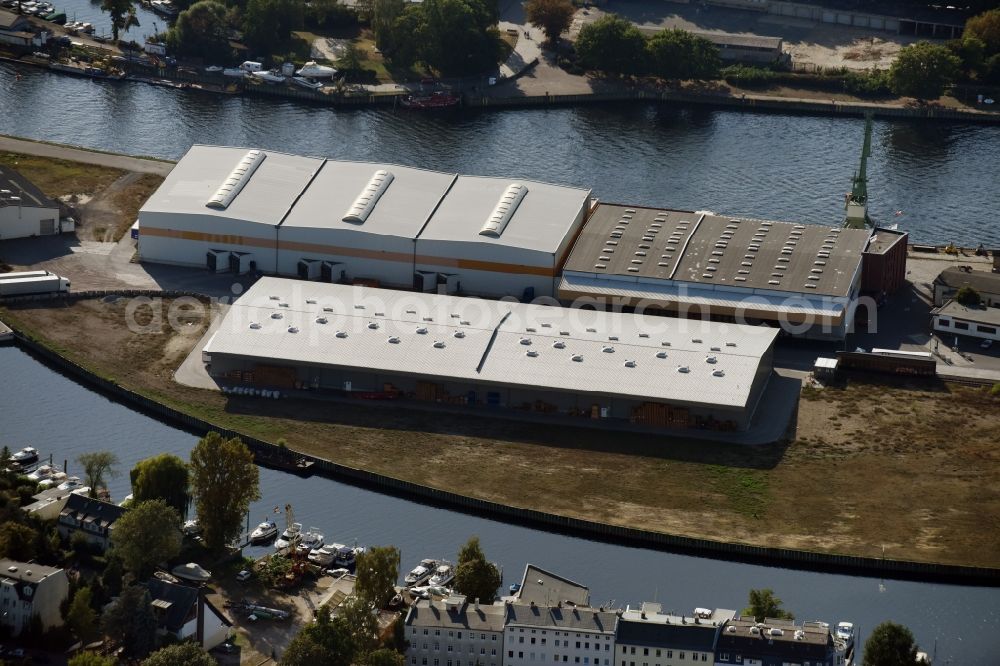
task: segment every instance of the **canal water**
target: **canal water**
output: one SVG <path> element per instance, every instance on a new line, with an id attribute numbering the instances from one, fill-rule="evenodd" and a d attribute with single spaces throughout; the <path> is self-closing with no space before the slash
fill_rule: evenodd
<path id="1" fill-rule="evenodd" d="M 856 118 L 746 113 L 695 106 L 646 104 L 429 113 L 384 109 L 339 110 L 269 99 L 218 96 L 198 91 L 182 92 L 135 82 L 111 82 L 72 78 L 22 66 L 17 81 L 12 64 L 0 64 L 0 133 L 127 153 L 179 158 L 193 142 L 238 145 L 348 159 L 385 161 L 453 172 L 528 178 L 587 187 L 601 200 L 822 224 L 840 224 L 844 197 L 859 161 L 864 121 Z M 919 121 L 876 121 L 869 169 L 871 210 L 878 220 L 910 231 L 915 241 L 1000 246 L 998 163 L 1000 159 L 1000 127 Z"/>
<path id="2" fill-rule="evenodd" d="M 590 585 L 594 604 L 635 604 L 656 598 L 668 609 L 690 612 L 696 606 L 741 609 L 749 587 L 771 587 L 799 619 L 850 620 L 860 625 L 863 637 L 879 622 L 889 619 L 906 624 L 928 652 L 936 644 L 941 664 L 995 664 L 1000 645 L 1000 593 L 995 589 L 897 581 L 781 569 L 672 554 L 563 536 L 432 507 L 316 477 L 304 479 L 283 472 L 261 469 L 262 499 L 253 506 L 250 517 L 257 522 L 275 508 L 291 502 L 298 522 L 320 528 L 329 540 L 370 545 L 393 544 L 401 548 L 404 567 L 408 569 L 424 556 L 454 560 L 459 546 L 471 535 L 479 535 L 488 556 L 504 565 L 504 587 L 519 579 L 527 561 Z M 0 442 L 16 449 L 30 444 L 79 473 L 74 459 L 84 451 L 113 450 L 121 459 L 120 476 L 110 479 L 109 488 L 117 501 L 129 493 L 128 470 L 141 459 L 160 452 L 170 452 L 186 458 L 197 438 L 117 404 L 53 371 L 15 347 L 0 348 Z"/>

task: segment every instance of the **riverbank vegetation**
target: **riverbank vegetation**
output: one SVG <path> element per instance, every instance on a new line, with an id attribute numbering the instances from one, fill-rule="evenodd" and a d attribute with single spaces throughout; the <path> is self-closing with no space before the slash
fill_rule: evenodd
<path id="1" fill-rule="evenodd" d="M 982 531 L 981 525 L 1000 517 L 1000 481 L 1000 454 L 994 446 L 997 399 L 984 389 L 900 380 L 872 383 L 855 378 L 841 387 L 803 391 L 794 439 L 766 447 L 744 447 L 676 437 L 658 437 L 501 420 L 459 412 L 442 415 L 395 404 L 291 399 L 266 401 L 185 387 L 173 382 L 172 373 L 207 328 L 192 307 L 181 312 L 181 333 L 170 330 L 164 315 L 151 333 L 132 333 L 125 325 L 126 298 L 113 303 L 93 299 L 55 307 L 7 307 L 0 318 L 101 376 L 204 420 L 269 441 L 285 438 L 289 446 L 342 464 L 474 497 L 557 514 L 692 537 L 874 557 L 884 557 L 954 564 L 1000 566 L 1000 533 Z M 153 313 L 145 306 L 136 312 L 140 326 L 153 322 Z M 163 313 L 174 304 L 166 299 Z"/>

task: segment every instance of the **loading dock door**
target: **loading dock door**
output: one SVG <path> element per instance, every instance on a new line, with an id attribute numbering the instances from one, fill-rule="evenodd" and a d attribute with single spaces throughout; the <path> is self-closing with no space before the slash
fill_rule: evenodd
<path id="1" fill-rule="evenodd" d="M 437 291 L 438 275 L 436 272 L 420 271 L 416 271 L 416 287 L 418 291 L 431 293 Z"/>
<path id="2" fill-rule="evenodd" d="M 320 279 L 325 282 L 334 282 L 340 279 L 343 275 L 342 264 L 338 262 L 323 261 L 321 266 L 320 275 Z"/>
<path id="3" fill-rule="evenodd" d="M 206 255 L 206 263 L 207 267 L 210 272 L 216 272 L 217 260 L 217 256 L 215 252 L 209 251 Z"/>

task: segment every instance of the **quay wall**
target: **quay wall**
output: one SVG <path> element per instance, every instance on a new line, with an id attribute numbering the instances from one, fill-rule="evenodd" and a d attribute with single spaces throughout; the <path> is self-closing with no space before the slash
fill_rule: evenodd
<path id="1" fill-rule="evenodd" d="M 312 469 L 317 473 L 335 480 L 444 508 L 554 532 L 619 544 L 755 564 L 876 577 L 938 581 L 974 585 L 1000 586 L 1000 568 L 973 567 L 891 559 L 864 557 L 725 542 L 644 530 L 542 512 L 471 497 L 343 465 L 305 453 L 295 452 L 314 462 Z M 12 326 L 17 345 L 51 367 L 71 378 L 145 414 L 200 436 L 214 430 L 227 438 L 238 437 L 253 451 L 274 451 L 278 448 L 273 444 L 192 416 L 142 395 L 94 373 L 53 350 L 44 342 Z M 5 302 L 44 301 L 70 302 L 81 299 L 108 296 L 191 296 L 206 298 L 203 294 L 184 291 L 116 290 L 53 295 L 19 297 Z"/>

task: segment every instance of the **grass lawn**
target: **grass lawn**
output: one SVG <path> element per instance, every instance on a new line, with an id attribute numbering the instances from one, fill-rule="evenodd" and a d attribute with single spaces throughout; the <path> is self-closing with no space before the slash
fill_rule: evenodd
<path id="1" fill-rule="evenodd" d="M 141 207 L 163 181 L 163 177 L 152 174 L 143 174 L 138 180 L 112 195 L 112 201 L 119 214 L 115 231 L 112 240 L 116 241 L 129 232 L 131 226 L 137 218 L 138 212 Z"/>
<path id="2" fill-rule="evenodd" d="M 54 198 L 66 195 L 77 194 L 92 195 L 104 189 L 124 174 L 122 170 L 45 157 L 38 157 L 0 151 L 0 166 L 9 166 L 18 170 L 48 196 Z"/>
<path id="3" fill-rule="evenodd" d="M 472 414 L 446 414 L 416 410 L 397 403 L 340 403 L 295 399 L 268 402 L 178 386 L 171 375 L 205 329 L 205 322 L 192 316 L 184 333 L 134 334 L 125 326 L 125 302 L 84 301 L 65 307 L 0 310 L 0 319 L 45 340 L 75 361 L 134 390 L 209 421 L 273 442 L 283 436 L 291 447 L 345 464 L 472 496 L 564 515 L 701 538 L 859 555 L 885 557 L 970 565 L 1000 566 L 1000 455 L 995 436 L 1000 400 L 984 390 L 946 384 L 904 383 L 889 385 L 852 381 L 838 388 L 805 391 L 800 401 L 796 440 L 764 447 L 742 447 L 701 441 L 499 420 Z"/>

